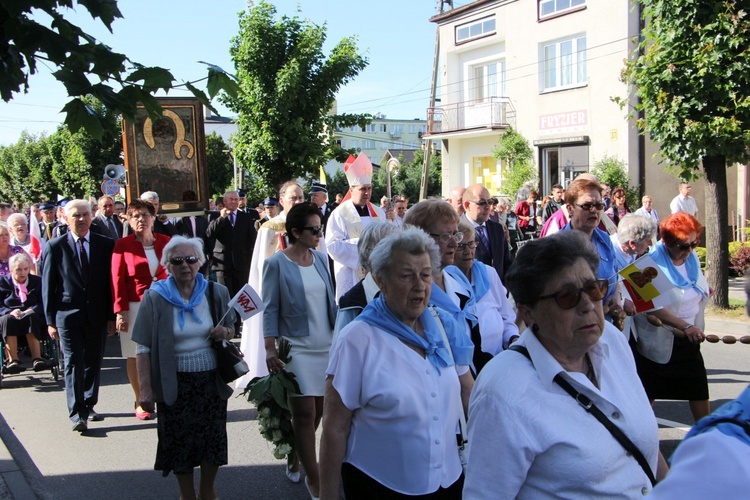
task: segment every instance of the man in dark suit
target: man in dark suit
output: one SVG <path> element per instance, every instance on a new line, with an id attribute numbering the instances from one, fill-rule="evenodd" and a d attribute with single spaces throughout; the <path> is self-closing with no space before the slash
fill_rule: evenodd
<path id="1" fill-rule="evenodd" d="M 227 287 L 231 296 L 235 295 L 248 281 L 251 259 L 257 233 L 254 226 L 254 219 L 250 214 L 238 210 L 239 198 L 237 191 L 227 191 L 224 196 L 224 208 L 221 209 L 219 217 L 209 221 L 206 233 L 207 237 L 215 240 L 212 259 L 212 268 L 216 273 L 217 281 Z"/>
<path id="2" fill-rule="evenodd" d="M 54 340 L 59 338 L 65 361 L 65 385 L 68 408 L 74 431 L 82 432 L 87 430 L 87 421 L 103 419 L 94 410 L 98 397 L 101 364 L 103 359 L 106 336 L 115 334 L 115 329 L 110 271 L 114 240 L 90 231 L 92 216 L 89 203 L 84 200 L 73 200 L 66 204 L 65 211 L 70 230 L 64 235 L 51 241 L 46 245 L 43 256 L 42 289 L 44 308 L 49 334 Z"/>
<path id="3" fill-rule="evenodd" d="M 330 204 L 326 202 L 328 192 L 326 185 L 319 182 L 312 182 L 309 193 L 310 201 L 311 202 L 318 206 L 321 212 L 321 220 L 324 233 L 328 220 L 333 209 Z"/>
<path id="4" fill-rule="evenodd" d="M 162 234 L 171 237 L 177 234 L 175 227 L 170 222 L 167 215 L 159 213 L 160 205 L 159 195 L 153 191 L 147 191 L 142 193 L 140 197 L 142 201 L 153 204 L 156 215 L 153 226 L 153 233 Z"/>
<path id="5" fill-rule="evenodd" d="M 485 264 L 493 267 L 497 272 L 502 282 L 511 262 L 510 250 L 501 224 L 489 220 L 491 206 L 489 202 L 490 195 L 487 189 L 480 184 L 475 184 L 466 188 L 462 196 L 464 211 L 464 217 L 475 227 L 477 245 L 475 258 Z"/>
<path id="6" fill-rule="evenodd" d="M 91 230 L 115 240 L 119 239 L 123 233 L 123 226 L 118 217 L 114 215 L 114 200 L 109 196 L 105 195 L 98 199 L 98 207 L 99 215 L 93 217 Z"/>

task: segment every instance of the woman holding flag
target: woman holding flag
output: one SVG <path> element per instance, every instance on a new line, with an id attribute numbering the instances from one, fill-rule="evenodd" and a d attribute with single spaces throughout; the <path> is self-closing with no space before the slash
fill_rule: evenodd
<path id="1" fill-rule="evenodd" d="M 201 469 L 199 498 L 210 500 L 216 499 L 214 484 L 219 466 L 227 464 L 228 459 L 226 426 L 227 414 L 227 401 L 233 390 L 223 382 L 217 371 L 216 353 L 211 343 L 234 337 L 235 310 L 227 307 L 230 299 L 226 286 L 216 283 L 210 283 L 198 272 L 205 260 L 202 239 L 176 236 L 164 247 L 161 262 L 169 274 L 168 279 L 155 282 L 144 294 L 133 330 L 132 340 L 137 343 L 136 358 L 140 389 L 140 407 L 149 413 L 153 413 L 155 402 L 159 405 L 157 418 L 158 444 L 154 469 L 162 471 L 165 478 L 171 470 L 177 477 L 181 499 L 196 499 L 192 470 L 199 465 Z M 223 318 L 214 326 L 214 318 Z"/>
<path id="2" fill-rule="evenodd" d="M 336 315 L 335 295 L 329 271 L 328 260 L 324 254 L 315 250 L 322 237 L 320 209 L 314 203 L 301 203 L 292 207 L 286 217 L 286 232 L 289 242 L 288 247 L 266 260 L 263 271 L 262 296 L 265 307 L 263 321 L 267 368 L 270 373 L 278 373 L 284 369 L 295 374 L 302 394 L 290 398 L 295 449 L 306 474 L 306 486 L 311 495 L 317 497 L 319 493 L 319 473 L 316 454 L 315 433 L 322 417 L 326 370 L 328 363 Z M 277 340 L 281 337 L 290 342 L 292 362 L 285 366 L 278 357 Z M 299 464 L 295 464 L 285 471 L 289 479 L 295 483 L 300 481 Z"/>
<path id="3" fill-rule="evenodd" d="M 703 226 L 692 216 L 684 212 L 677 212 L 661 222 L 661 241 L 655 245 L 649 255 L 657 265 L 659 273 L 666 276 L 679 293 L 679 300 L 670 305 L 647 313 L 660 319 L 665 328 L 659 328 L 659 335 L 673 343 L 670 356 L 665 364 L 655 362 L 636 352 L 638 372 L 650 401 L 665 399 L 688 400 L 693 417 L 697 421 L 710 413 L 710 407 L 706 369 L 700 350 L 700 343 L 704 341 L 704 311 L 710 292 L 706 279 L 701 270 L 700 262 L 694 251 L 698 245 Z M 676 337 L 673 332 L 685 334 Z"/>

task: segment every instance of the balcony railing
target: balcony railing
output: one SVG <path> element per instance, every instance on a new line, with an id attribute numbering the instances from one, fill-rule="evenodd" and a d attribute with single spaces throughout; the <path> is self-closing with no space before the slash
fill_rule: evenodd
<path id="1" fill-rule="evenodd" d="M 503 97 L 493 97 L 485 99 L 459 102 L 440 107 L 428 108 L 428 134 L 433 134 L 485 128 L 498 128 L 515 127 L 516 112 L 509 98 Z"/>

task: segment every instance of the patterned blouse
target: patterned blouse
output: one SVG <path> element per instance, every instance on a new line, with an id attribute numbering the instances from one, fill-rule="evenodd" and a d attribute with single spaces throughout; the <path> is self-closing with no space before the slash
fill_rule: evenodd
<path id="1" fill-rule="evenodd" d="M 6 275 L 10 273 L 9 264 L 9 259 L 14 255 L 21 253 L 25 253 L 24 249 L 20 246 L 13 245 L 9 245 L 10 253 L 8 260 L 0 260 L 0 276 Z"/>

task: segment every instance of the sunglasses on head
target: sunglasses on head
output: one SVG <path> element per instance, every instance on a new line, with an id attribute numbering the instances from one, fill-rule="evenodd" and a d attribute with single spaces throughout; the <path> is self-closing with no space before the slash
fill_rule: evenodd
<path id="1" fill-rule="evenodd" d="M 313 236 L 317 236 L 322 230 L 322 226 L 318 225 L 319 226 L 311 226 L 301 228 L 304 230 L 309 230 Z"/>
<path id="2" fill-rule="evenodd" d="M 678 244 L 676 245 L 680 250 L 685 251 L 695 249 L 698 245 L 699 244 L 698 239 L 694 241 L 689 243 L 682 244 Z"/>
<path id="3" fill-rule="evenodd" d="M 607 279 L 600 279 L 586 283 L 582 288 L 577 288 L 573 286 L 565 288 L 552 294 L 540 296 L 538 300 L 554 298 L 558 306 L 562 309 L 570 309 L 577 306 L 581 300 L 582 293 L 586 293 L 590 300 L 594 302 L 603 300 L 608 290 L 609 284 Z"/>
<path id="4" fill-rule="evenodd" d="M 598 210 L 602 210 L 604 208 L 604 204 L 600 202 L 596 203 L 586 202 L 588 203 L 578 204 L 575 205 L 586 211 L 591 211 L 592 208 L 595 208 L 598 212 Z"/>
<path id="5" fill-rule="evenodd" d="M 174 257 L 170 258 L 169 262 L 173 265 L 178 266 L 185 262 L 188 264 L 194 264 L 198 262 L 198 258 L 194 256 L 189 256 L 185 257 Z"/>

